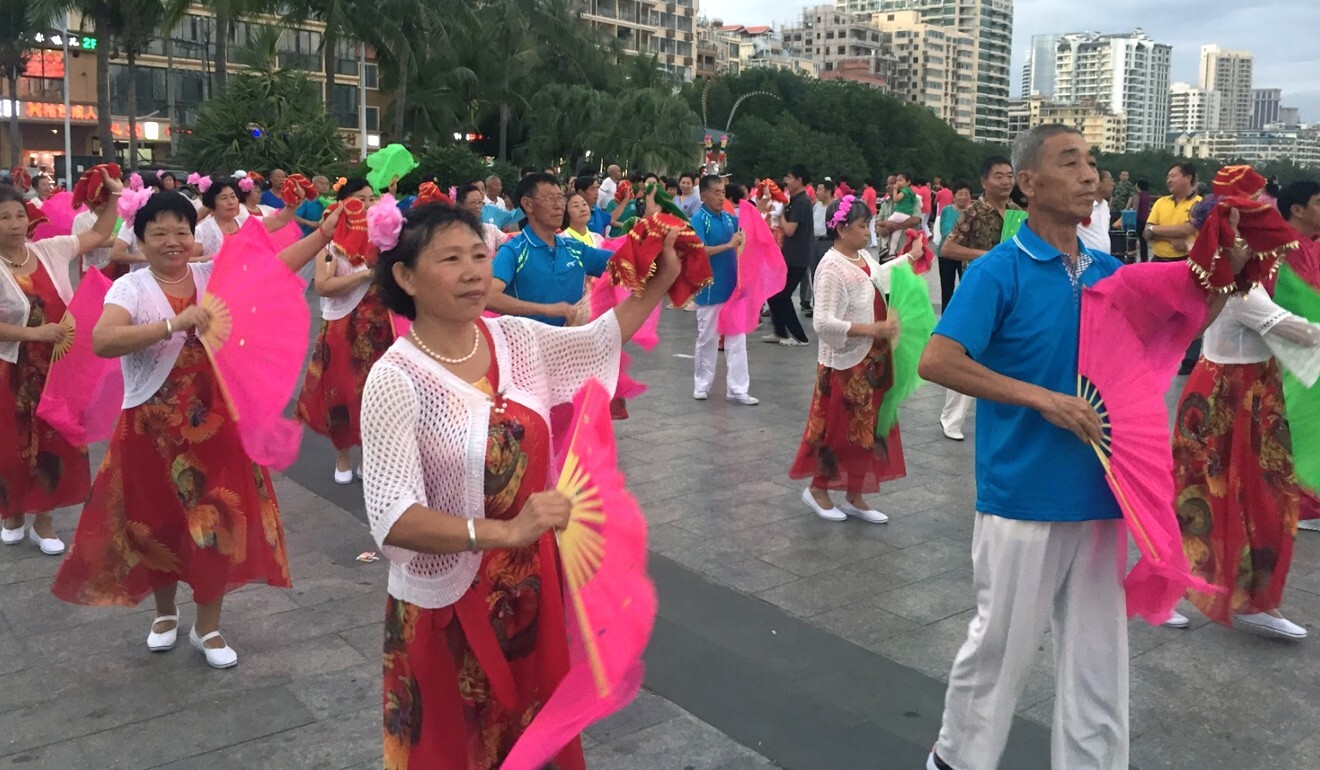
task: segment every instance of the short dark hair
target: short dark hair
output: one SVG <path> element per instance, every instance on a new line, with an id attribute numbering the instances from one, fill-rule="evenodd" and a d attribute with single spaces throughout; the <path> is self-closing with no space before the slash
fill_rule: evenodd
<path id="1" fill-rule="evenodd" d="M 178 181 L 177 177 L 171 172 L 167 171 L 158 174 L 157 177 L 162 183 L 167 178 L 177 183 Z"/>
<path id="2" fill-rule="evenodd" d="M 232 190 L 237 198 L 241 201 L 245 196 L 238 186 L 238 180 L 225 176 L 213 176 L 210 187 L 201 195 L 202 205 L 209 210 L 215 210 L 216 198 L 227 189 Z"/>
<path id="3" fill-rule="evenodd" d="M 912 175 L 908 171 L 900 170 L 895 172 L 894 176 L 896 178 L 900 177 L 907 180 L 910 183 L 914 183 L 914 179 Z"/>
<path id="4" fill-rule="evenodd" d="M 960 191 L 964 189 L 968 190 L 970 194 L 973 189 L 971 184 L 966 181 L 956 181 L 950 188 L 951 193 L 955 195 Z"/>
<path id="5" fill-rule="evenodd" d="M 697 177 L 696 174 L 689 172 L 683 172 L 679 177 L 680 181 L 685 178 L 693 181 L 697 181 Z"/>
<path id="6" fill-rule="evenodd" d="M 731 182 L 726 185 L 726 198 L 730 203 L 736 207 L 739 203 L 747 197 L 747 189 L 743 184 Z"/>
<path id="7" fill-rule="evenodd" d="M 525 166 L 520 168 L 520 176 L 525 177 L 529 175 L 534 173 L 538 173 L 535 168 Z"/>
<path id="8" fill-rule="evenodd" d="M 833 194 L 837 188 L 834 182 L 827 179 L 819 183 L 821 187 L 830 193 Z"/>
<path id="9" fill-rule="evenodd" d="M 1170 166 L 1168 170 L 1178 169 L 1181 174 L 1190 178 L 1195 183 L 1198 178 L 1198 174 L 1196 166 L 1192 163 L 1188 162 L 1179 162 Z"/>
<path id="10" fill-rule="evenodd" d="M 361 190 L 369 188 L 370 185 L 365 178 L 351 178 L 346 181 L 337 192 L 337 200 L 342 201 L 347 199 Z"/>
<path id="11" fill-rule="evenodd" d="M 182 194 L 173 191 L 153 193 L 136 213 L 133 224 L 133 232 L 139 242 L 144 241 L 146 227 L 164 215 L 172 215 L 188 223 L 190 231 L 195 231 L 197 220 L 197 212 L 192 203 Z"/>
<path id="12" fill-rule="evenodd" d="M 532 172 L 521 178 L 514 191 L 513 200 L 514 204 L 520 207 L 522 199 L 526 197 L 533 197 L 534 190 L 541 185 L 550 185 L 558 189 L 560 185 L 557 178 L 547 172 Z"/>
<path id="13" fill-rule="evenodd" d="M 1315 196 L 1320 195 L 1320 182 L 1308 180 L 1292 182 L 1282 188 L 1277 197 L 1277 204 L 1280 212 L 1285 219 L 1292 219 L 1292 206 L 1306 207 Z"/>
<path id="14" fill-rule="evenodd" d="M 860 197 L 854 197 L 843 221 L 838 227 L 846 227 L 860 220 L 868 220 L 872 217 L 870 211 Z M 838 237 L 837 228 L 828 224 L 835 216 L 842 204 L 843 198 L 830 203 L 826 210 L 827 238 L 834 239 Z"/>
<path id="15" fill-rule="evenodd" d="M 716 184 L 724 181 L 723 177 L 713 174 L 709 174 L 701 177 L 699 181 L 699 191 L 702 195 L 709 190 L 709 188 Z"/>
<path id="16" fill-rule="evenodd" d="M 394 248 L 380 253 L 376 264 L 374 280 L 379 287 L 382 301 L 391 311 L 411 320 L 416 320 L 416 308 L 414 299 L 398 284 L 393 272 L 393 266 L 400 262 L 411 268 L 415 268 L 419 254 L 428 246 L 435 234 L 452 226 L 465 226 L 479 237 L 483 236 L 480 222 L 474 216 L 462 209 L 432 202 L 419 205 L 414 205 L 404 217 L 404 223 Z"/>
<path id="17" fill-rule="evenodd" d="M 455 205 L 459 205 L 470 193 L 474 192 L 481 193 L 481 189 L 475 183 L 471 183 L 459 188 L 456 192 Z"/>
<path id="18" fill-rule="evenodd" d="M 995 168 L 1001 165 L 1009 166 L 1011 170 L 1013 165 L 1011 160 L 1001 155 L 991 155 L 982 162 L 980 170 L 980 178 L 983 180 L 988 179 Z"/>
<path id="19" fill-rule="evenodd" d="M 575 192 L 586 192 L 592 185 L 597 183 L 597 177 L 593 174 L 584 174 L 575 178 L 573 184 L 573 188 Z M 588 201 L 588 203 L 594 205 L 593 201 Z"/>
<path id="20" fill-rule="evenodd" d="M 16 202 L 23 206 L 26 214 L 26 196 L 14 186 L 9 184 L 0 184 L 0 203 L 11 202 Z"/>
<path id="21" fill-rule="evenodd" d="M 1150 183 L 1148 179 L 1141 178 L 1136 183 L 1137 189 L 1140 191 L 1149 191 Z"/>
<path id="22" fill-rule="evenodd" d="M 804 164 L 792 164 L 788 170 L 788 174 L 801 179 L 804 185 L 808 185 L 812 182 L 810 172 Z"/>

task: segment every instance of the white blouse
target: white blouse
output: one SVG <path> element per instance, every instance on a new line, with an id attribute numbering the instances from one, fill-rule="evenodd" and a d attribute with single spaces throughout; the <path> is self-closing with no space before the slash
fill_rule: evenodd
<path id="1" fill-rule="evenodd" d="M 214 214 L 197 224 L 195 231 L 195 239 L 202 244 L 202 256 L 209 258 L 214 257 L 223 247 L 225 235 L 221 230 Z M 235 219 L 237 225 L 240 229 L 251 215 L 245 208 L 241 208 Z"/>
<path id="2" fill-rule="evenodd" d="M 814 276 L 813 289 L 813 327 L 819 339 L 818 363 L 839 370 L 849 369 L 864 359 L 873 342 L 872 337 L 849 337 L 847 333 L 853 324 L 870 324 L 875 322 L 874 302 L 877 291 L 887 295 L 889 285 L 888 274 L 897 264 L 911 262 L 906 254 L 880 265 L 865 250 L 857 252 L 870 270 L 870 275 L 832 247 L 822 258 Z"/>
<path id="3" fill-rule="evenodd" d="M 41 263 L 65 306 L 71 301 L 73 293 L 70 274 L 70 265 L 78 256 L 79 238 L 75 236 L 57 236 L 34 243 L 30 242 L 26 244 L 29 253 Z M 29 299 L 19 286 L 10 268 L 0 266 L 0 322 L 16 326 L 27 327 L 31 311 Z M 0 341 L 0 362 L 17 363 L 20 341 Z M 47 319 L 53 324 L 61 319 Z"/>
<path id="4" fill-rule="evenodd" d="M 105 268 L 110 262 L 112 247 L 98 247 L 85 253 L 82 259 L 82 271 Z M 98 216 L 95 212 L 88 210 L 80 213 L 75 216 L 72 226 L 71 234 L 75 236 L 91 231 L 97 220 Z"/>
<path id="5" fill-rule="evenodd" d="M 413 505 L 423 505 L 433 516 L 451 515 L 467 519 L 485 518 L 484 485 L 491 398 L 468 382 L 463 381 L 404 338 L 398 339 L 371 370 L 364 389 L 361 414 L 365 504 L 373 536 L 390 561 L 388 591 L 391 596 L 429 609 L 453 605 L 470 587 L 481 561 L 480 553 L 428 554 L 384 544 L 395 522 Z M 620 328 L 612 310 L 587 326 L 560 328 L 521 318 L 507 316 L 480 320 L 489 331 L 503 395 L 535 411 L 548 424 L 550 407 L 569 401 L 590 377 L 599 380 L 610 393 L 615 390 L 621 349 Z"/>
<path id="6" fill-rule="evenodd" d="M 156 342 L 140 351 L 123 356 L 120 360 L 125 383 L 124 410 L 143 404 L 152 397 L 165 382 L 176 361 L 185 341 L 184 333 L 177 333 L 167 339 Z M 162 289 L 149 269 L 128 273 L 114 282 L 106 296 L 104 305 L 116 305 L 129 311 L 133 325 L 162 322 L 176 315 Z M 202 296 L 214 268 L 214 262 L 190 263 L 198 299 Z"/>
<path id="7" fill-rule="evenodd" d="M 1203 342 L 1203 354 L 1206 359 L 1217 364 L 1255 364 L 1276 356 L 1281 365 L 1313 384 L 1320 373 L 1320 347 L 1320 326 L 1289 312 L 1276 304 L 1263 287 L 1257 286 L 1244 295 L 1234 295 L 1228 299 L 1222 312 L 1205 331 Z"/>
<path id="8" fill-rule="evenodd" d="M 356 308 L 373 284 L 368 281 L 355 286 L 351 291 L 339 295 L 320 297 L 321 316 L 324 321 L 332 321 L 346 317 Z M 365 264 L 355 266 L 343 254 L 339 248 L 332 243 L 325 252 L 335 260 L 335 277 L 342 277 L 367 271 L 372 269 Z M 323 266 L 325 258 L 321 257 L 318 261 Z"/>

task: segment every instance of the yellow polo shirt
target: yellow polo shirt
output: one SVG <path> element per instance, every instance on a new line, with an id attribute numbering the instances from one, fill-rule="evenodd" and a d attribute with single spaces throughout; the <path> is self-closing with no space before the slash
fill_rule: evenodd
<path id="1" fill-rule="evenodd" d="M 1192 208 L 1201 201 L 1201 196 L 1193 195 L 1180 202 L 1175 202 L 1171 196 L 1162 197 L 1154 201 L 1146 223 L 1152 226 L 1171 226 L 1189 223 Z M 1166 259 L 1179 259 L 1187 256 L 1187 251 L 1177 249 L 1168 239 L 1156 239 L 1151 244 L 1152 253 L 1155 258 Z"/>

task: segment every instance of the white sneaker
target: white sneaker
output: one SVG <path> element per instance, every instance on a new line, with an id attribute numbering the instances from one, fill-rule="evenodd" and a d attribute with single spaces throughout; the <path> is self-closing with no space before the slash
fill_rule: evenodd
<path id="1" fill-rule="evenodd" d="M 821 507 L 815 500 L 811 493 L 810 488 L 806 488 L 803 492 L 802 497 L 804 503 L 815 512 L 818 517 L 830 521 L 846 521 L 847 515 L 835 507 L 827 509 Z"/>
<path id="2" fill-rule="evenodd" d="M 1298 640 L 1306 638 L 1309 634 L 1306 629 L 1284 618 L 1273 616 L 1267 613 L 1257 613 L 1246 615 L 1234 615 L 1233 623 L 1261 635 L 1285 639 Z"/>
<path id="3" fill-rule="evenodd" d="M 15 545 L 20 544 L 24 540 L 26 532 L 26 522 L 17 528 L 13 529 L 0 527 L 0 541 L 5 545 Z"/>
<path id="4" fill-rule="evenodd" d="M 965 437 L 960 429 L 943 428 L 943 433 L 946 438 L 955 441 L 964 441 Z"/>
<path id="5" fill-rule="evenodd" d="M 163 652 L 173 649 L 176 643 L 179 617 L 177 613 L 172 615 L 159 616 L 154 619 L 147 640 L 147 646 L 151 652 Z M 156 624 L 173 620 L 174 625 L 167 631 L 161 632 L 155 632 Z"/>
<path id="6" fill-rule="evenodd" d="M 354 475 L 352 470 L 339 471 L 337 468 L 334 472 L 334 480 L 336 484 L 343 485 L 348 485 L 352 483 L 354 478 Z"/>
<path id="7" fill-rule="evenodd" d="M 752 397 L 750 394 L 745 393 L 741 394 L 732 394 L 726 396 L 727 400 L 748 406 L 753 406 L 759 404 L 759 399 Z"/>
<path id="8" fill-rule="evenodd" d="M 49 555 L 58 555 L 63 553 L 66 549 L 65 543 L 59 537 L 44 538 L 39 536 L 33 527 L 28 530 L 29 539 L 38 546 L 43 553 Z"/>
<path id="9" fill-rule="evenodd" d="M 208 664 L 213 668 L 222 669 L 233 667 L 237 664 L 238 657 L 236 652 L 228 645 L 218 648 L 210 648 L 205 646 L 205 642 L 220 635 L 219 630 L 208 633 L 205 637 L 198 637 L 194 626 L 190 631 L 190 642 L 194 648 L 203 653 Z"/>
<path id="10" fill-rule="evenodd" d="M 1298 530 L 1320 531 L 1320 519 L 1314 519 L 1310 520 L 1298 521 Z"/>
<path id="11" fill-rule="evenodd" d="M 872 509 L 860 509 L 854 506 L 845 499 L 837 504 L 837 507 L 847 515 L 855 517 L 871 523 L 880 524 L 887 523 L 889 519 L 887 515 Z"/>
<path id="12" fill-rule="evenodd" d="M 1190 623 L 1189 618 L 1174 610 L 1170 616 L 1162 625 L 1169 628 L 1182 629 L 1189 627 Z"/>
<path id="13" fill-rule="evenodd" d="M 779 346 L 790 347 L 807 346 L 809 343 L 805 341 L 794 339 L 796 338 L 783 338 L 778 341 Z"/>
<path id="14" fill-rule="evenodd" d="M 780 344 L 784 342 L 786 338 L 782 338 L 774 334 L 764 335 L 761 340 L 766 343 L 775 344 Z"/>
<path id="15" fill-rule="evenodd" d="M 708 400 L 709 395 L 707 391 L 699 390 L 695 390 L 693 394 L 694 400 L 703 401 Z"/>

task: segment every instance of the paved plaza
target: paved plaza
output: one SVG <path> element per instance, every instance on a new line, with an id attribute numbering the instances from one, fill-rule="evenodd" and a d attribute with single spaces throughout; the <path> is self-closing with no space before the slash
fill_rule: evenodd
<path id="1" fill-rule="evenodd" d="M 651 567 L 660 597 L 660 614 L 648 656 L 647 690 L 630 707 L 586 732 L 588 764 L 592 770 L 862 770 L 920 770 L 938 729 L 944 680 L 974 611 L 970 556 L 974 493 L 972 443 L 944 439 L 937 422 L 944 391 L 928 385 L 911 398 L 901 417 L 908 477 L 886 486 L 872 501 L 891 516 L 890 524 L 828 523 L 813 517 L 799 499 L 803 484 L 785 476 L 802 431 L 815 367 L 816 347 L 789 348 L 749 342 L 754 408 L 719 399 L 722 370 L 710 402 L 693 402 L 690 357 L 695 314 L 666 311 L 656 351 L 634 355 L 634 374 L 651 388 L 630 406 L 631 420 L 615 423 L 621 463 L 650 523 Z M 241 659 L 233 670 L 213 671 L 185 642 L 168 654 L 149 654 L 144 643 L 153 608 L 82 608 L 57 602 L 48 590 L 59 561 L 27 546 L 0 549 L 0 766 L 34 769 L 171 768 L 363 769 L 380 767 L 380 661 L 386 563 L 359 563 L 358 553 L 377 550 L 365 527 L 360 485 L 337 487 L 330 480 L 332 452 L 327 441 L 309 433 L 301 458 L 276 483 L 287 532 L 294 589 L 248 587 L 227 598 L 222 627 Z M 1185 607 L 1194 620 L 1188 631 L 1131 623 L 1133 766 L 1142 769 L 1253 770 L 1320 767 L 1320 640 L 1284 644 L 1213 626 Z M 1053 711 L 1051 642 L 1047 637 L 1024 693 L 1003 769 L 1048 769 L 1048 725 Z M 1302 532 L 1283 610 L 1313 631 L 1320 626 L 1320 533 Z M 78 511 L 65 509 L 57 517 L 58 530 L 70 542 Z M 182 602 L 182 624 L 190 624 L 195 608 Z"/>

